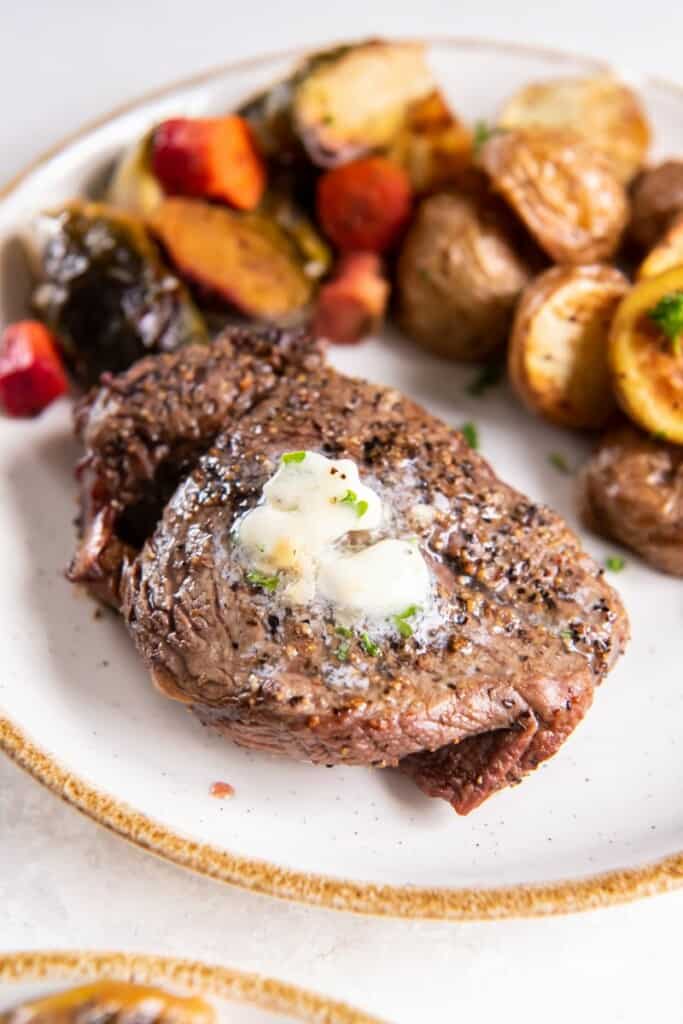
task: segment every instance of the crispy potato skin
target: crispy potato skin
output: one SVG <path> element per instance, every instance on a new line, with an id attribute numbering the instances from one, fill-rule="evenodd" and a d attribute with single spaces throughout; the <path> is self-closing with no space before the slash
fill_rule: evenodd
<path id="1" fill-rule="evenodd" d="M 615 406 L 611 385 L 607 355 L 609 328 L 616 307 L 629 288 L 628 280 L 617 270 L 606 265 L 590 265 L 581 267 L 553 267 L 537 277 L 527 286 L 517 307 L 508 354 L 508 371 L 513 388 L 529 410 L 554 424 L 579 429 L 596 429 L 606 424 Z"/>
<path id="2" fill-rule="evenodd" d="M 265 319 L 278 319 L 300 311 L 308 304 L 312 294 L 312 285 L 298 262 L 294 248 L 275 222 L 256 214 L 241 214 L 199 199 L 169 198 L 162 203 L 152 218 L 151 227 L 164 246 L 172 262 L 183 276 L 246 314 Z"/>
<path id="3" fill-rule="evenodd" d="M 610 431 L 601 441 L 596 451 L 582 471 L 580 480 L 581 508 L 583 518 L 589 528 L 636 551 L 650 564 L 665 573 L 683 577 L 683 449 L 647 437 L 630 425 Z"/>
<path id="4" fill-rule="evenodd" d="M 410 42 L 387 42 L 376 40 L 349 47 L 330 59 L 320 61 L 296 86 L 292 103 L 292 116 L 295 130 L 313 162 L 321 167 L 333 167 L 386 146 L 391 142 L 403 122 L 408 104 L 432 92 L 435 82 L 425 59 L 424 46 Z"/>
<path id="5" fill-rule="evenodd" d="M 520 254 L 514 237 L 505 227 L 505 209 L 500 209 L 494 197 L 483 199 L 449 193 L 440 193 L 423 200 L 400 252 L 397 275 L 399 318 L 404 330 L 422 346 L 442 356 L 459 361 L 479 361 L 505 344 L 516 300 L 532 273 L 530 266 Z"/>
<path id="6" fill-rule="evenodd" d="M 636 244 L 646 249 L 650 249 L 657 244 L 677 214 L 683 213 L 683 160 L 669 160 L 646 170 L 634 182 L 631 196 L 632 214 L 629 232 L 631 237 Z"/>
<path id="7" fill-rule="evenodd" d="M 683 356 L 676 354 L 672 343 L 661 331 L 648 315 L 663 297 L 672 293 L 683 292 L 683 267 L 677 267 L 655 277 L 642 280 L 632 288 L 618 306 L 611 326 L 608 353 L 610 370 L 617 400 L 629 417 L 650 434 L 659 435 L 676 444 L 683 444 Z"/>
<path id="8" fill-rule="evenodd" d="M 633 90 L 609 74 L 590 77 L 561 78 L 531 84 L 522 88 L 508 100 L 499 119 L 499 125 L 506 129 L 546 127 L 570 130 L 604 154 L 621 182 L 627 184 L 642 167 L 651 139 L 650 127 L 644 110 Z"/>
<path id="9" fill-rule="evenodd" d="M 489 176 L 494 187 L 512 207 L 544 251 L 558 264 L 587 264 L 609 259 L 615 252 L 628 216 L 628 203 L 625 192 L 605 157 L 574 134 L 563 130 L 538 128 L 512 131 L 494 135 L 482 147 L 478 160 Z"/>
<path id="10" fill-rule="evenodd" d="M 675 267 L 683 266 L 683 213 L 675 217 L 659 241 L 648 254 L 638 269 L 636 276 L 638 280 L 656 276 Z"/>

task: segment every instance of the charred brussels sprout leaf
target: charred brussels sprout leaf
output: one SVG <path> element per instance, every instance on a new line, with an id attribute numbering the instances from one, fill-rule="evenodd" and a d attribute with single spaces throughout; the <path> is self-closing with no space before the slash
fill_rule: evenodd
<path id="1" fill-rule="evenodd" d="M 163 265 L 158 251 L 140 220 L 102 204 L 77 202 L 41 216 L 38 228 L 40 278 L 33 297 L 38 314 L 61 335 L 69 362 L 77 379 L 86 385 L 97 383 L 101 372 L 121 372 L 146 353 L 172 351 L 188 343 L 207 340 L 206 325 L 192 302 L 184 285 Z"/>

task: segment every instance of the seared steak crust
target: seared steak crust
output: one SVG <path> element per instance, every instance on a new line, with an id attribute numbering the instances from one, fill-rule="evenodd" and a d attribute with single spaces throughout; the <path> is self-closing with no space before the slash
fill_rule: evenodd
<path id="1" fill-rule="evenodd" d="M 211 346 L 193 345 L 174 353 L 144 358 L 118 376 L 104 375 L 100 387 L 90 392 L 75 408 L 75 430 L 87 451 L 77 470 L 81 491 L 81 539 L 68 573 L 71 581 L 88 585 L 95 595 L 116 607 L 119 603 L 120 576 L 124 561 L 131 558 L 154 527 L 164 505 L 179 482 L 231 417 L 239 417 L 270 391 L 284 374 L 310 371 L 320 364 L 323 350 L 300 330 L 281 331 L 265 328 L 259 331 L 230 327 Z"/>
<path id="2" fill-rule="evenodd" d="M 555 751 L 590 706 L 594 690 L 624 647 L 629 627 L 619 599 L 561 518 L 500 482 L 483 458 L 470 450 L 460 435 L 395 391 L 350 379 L 309 363 L 308 373 L 289 372 L 241 405 L 236 392 L 224 407 L 223 431 L 178 486 L 141 553 L 127 563 L 122 582 L 124 616 L 136 644 L 161 691 L 188 704 L 199 718 L 241 744 L 326 764 L 400 765 L 429 794 L 445 797 L 464 814 L 497 789 L 516 781 Z M 352 641 L 348 659 L 340 661 L 337 624 L 330 606 L 285 607 L 278 595 L 250 585 L 233 531 L 237 519 L 257 502 L 284 451 L 306 449 L 357 461 L 364 481 L 377 490 L 394 515 L 387 532 L 394 536 L 416 536 L 436 579 L 433 610 L 410 638 L 387 632 L 374 656 Z M 130 434 L 122 442 L 116 488 L 138 500 L 140 481 L 155 478 L 129 444 Z M 171 409 L 174 373 L 181 396 L 186 360 L 180 355 L 164 376 Z M 85 443 L 95 444 L 92 421 L 103 399 L 96 397 L 80 420 Z M 109 400 L 118 401 L 117 382 L 108 383 Z M 429 506 L 430 516 L 416 515 L 415 506 Z"/>

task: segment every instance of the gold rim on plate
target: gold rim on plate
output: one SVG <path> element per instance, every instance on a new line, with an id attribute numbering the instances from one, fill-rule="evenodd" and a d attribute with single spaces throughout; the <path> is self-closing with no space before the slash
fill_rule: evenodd
<path id="1" fill-rule="evenodd" d="M 281 981 L 226 967 L 177 958 L 120 952 L 62 951 L 31 951 L 0 955 L 0 984 L 16 984 L 28 981 L 73 981 L 108 980 L 129 981 L 141 984 L 169 984 L 185 992 L 205 997 L 243 1003 L 275 1014 L 286 1015 L 306 1024 L 383 1024 L 379 1020 L 349 1006 Z"/>
<path id="2" fill-rule="evenodd" d="M 38 748 L 8 719 L 0 716 L 0 749 L 46 787 L 101 825 L 146 850 L 200 874 L 265 895 L 274 896 L 328 908 L 372 915 L 427 919 L 482 920 L 552 915 L 610 906 L 683 887 L 683 851 L 640 867 L 613 870 L 595 875 L 537 885 L 523 884 L 491 888 L 432 888 L 372 884 L 295 871 L 265 861 L 238 856 L 220 848 L 185 838 L 92 786 L 63 768 L 52 756 Z M 276 61 L 305 56 L 306 50 L 294 49 L 232 62 L 150 92 L 83 126 L 27 166 L 0 193 L 0 199 L 6 198 L 35 171 L 83 137 L 125 113 L 181 89 L 209 82 L 229 72 L 265 67 Z M 562 63 L 579 63 L 596 71 L 609 69 L 603 61 L 556 50 L 470 38 L 438 37 L 420 39 L 422 43 L 464 49 L 487 49 L 494 53 L 536 56 Z M 683 87 L 661 79 L 642 76 L 658 88 L 683 96 Z"/>

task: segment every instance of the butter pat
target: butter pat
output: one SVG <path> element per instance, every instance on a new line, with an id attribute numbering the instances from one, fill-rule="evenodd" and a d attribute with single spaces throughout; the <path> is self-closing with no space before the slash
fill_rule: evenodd
<path id="1" fill-rule="evenodd" d="M 321 599 L 355 615 L 378 619 L 401 613 L 411 604 L 424 605 L 430 586 L 429 570 L 416 543 L 403 539 L 386 537 L 363 548 L 350 550 L 346 540 L 359 531 L 374 531 L 386 525 L 385 510 L 378 494 L 360 480 L 357 464 L 348 459 L 333 460 L 313 451 L 284 453 L 278 470 L 264 486 L 261 503 L 245 515 L 238 526 L 238 538 L 252 567 L 263 573 L 277 573 L 280 578 L 277 595 L 292 604 L 301 605 Z"/>

